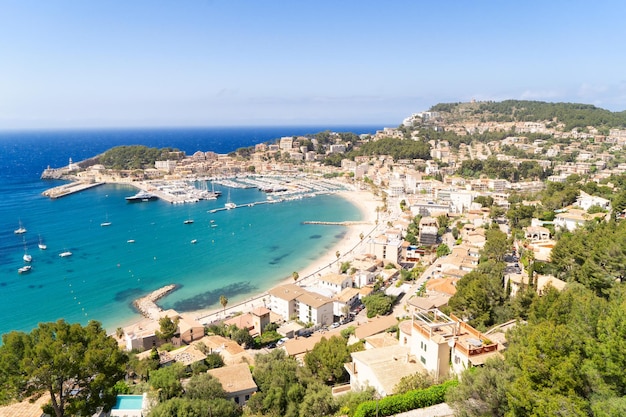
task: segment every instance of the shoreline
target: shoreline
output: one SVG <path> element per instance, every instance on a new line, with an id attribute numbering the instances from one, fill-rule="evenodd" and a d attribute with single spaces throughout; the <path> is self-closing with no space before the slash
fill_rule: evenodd
<path id="1" fill-rule="evenodd" d="M 377 228 L 376 219 L 376 209 L 381 201 L 369 191 L 359 190 L 351 190 L 334 193 L 338 196 L 348 201 L 357 208 L 361 215 L 361 220 L 344 224 L 346 235 L 322 255 L 297 272 L 299 277 L 296 283 L 304 287 L 314 284 L 319 277 L 331 272 L 337 272 L 337 266 L 346 259 L 358 253 L 359 245 Z M 266 289 L 232 305 L 228 305 L 225 309 L 219 307 L 185 312 L 195 317 L 201 324 L 205 325 L 218 320 L 222 320 L 231 313 L 245 312 L 257 307 L 265 306 L 264 297 L 268 294 Z M 277 282 L 267 289 L 280 285 L 294 283 L 294 279 L 289 276 Z M 336 257 L 336 252 L 340 252 L 340 258 Z M 363 240 L 359 237 L 363 233 Z"/>
<path id="2" fill-rule="evenodd" d="M 314 260 L 297 272 L 299 277 L 296 283 L 304 287 L 313 285 L 320 276 L 333 272 L 337 272 L 338 266 L 347 259 L 351 260 L 354 255 L 361 254 L 359 247 L 366 237 L 372 234 L 377 228 L 376 219 L 376 209 L 381 204 L 381 200 L 369 191 L 359 190 L 345 190 L 334 194 L 354 205 L 360 213 L 360 219 L 356 221 L 341 222 L 346 229 L 345 235 L 321 256 Z M 274 286 L 294 283 L 293 277 L 288 276 L 277 280 L 268 288 L 247 296 L 231 305 L 227 305 L 225 309 L 219 306 L 213 308 L 189 311 L 181 313 L 190 315 L 204 325 L 223 319 L 230 314 L 249 311 L 257 307 L 265 306 L 267 291 Z M 133 305 L 139 315 L 144 315 L 137 307 L 137 303 L 145 299 L 160 289 L 157 289 L 133 301 Z M 137 323 L 137 319 L 120 323 L 124 327 Z M 170 288 L 164 296 L 177 289 Z M 153 303 L 156 308 L 161 309 L 158 303 Z M 335 255 L 338 251 L 340 254 L 339 258 Z M 115 330 L 113 329 L 109 332 L 114 334 Z"/>

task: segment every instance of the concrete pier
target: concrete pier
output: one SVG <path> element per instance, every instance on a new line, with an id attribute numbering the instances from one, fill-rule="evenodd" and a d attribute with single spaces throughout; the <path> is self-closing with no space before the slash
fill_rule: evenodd
<path id="1" fill-rule="evenodd" d="M 104 184 L 100 182 L 92 183 L 94 182 L 84 182 L 78 181 L 52 188 L 47 190 L 41 194 L 52 199 L 60 198 L 69 195 Z"/>

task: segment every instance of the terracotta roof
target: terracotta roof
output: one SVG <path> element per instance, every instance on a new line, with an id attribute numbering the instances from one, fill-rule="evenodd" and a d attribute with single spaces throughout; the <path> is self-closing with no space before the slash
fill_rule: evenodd
<path id="1" fill-rule="evenodd" d="M 208 370 L 207 372 L 219 380 L 227 394 L 236 394 L 240 392 L 253 391 L 257 391 L 257 386 L 254 381 L 248 364 L 241 364 L 232 365 Z"/>
<path id="2" fill-rule="evenodd" d="M 382 332 L 398 323 L 397 319 L 391 315 L 371 319 L 368 323 L 358 326 L 355 330 L 355 337 L 360 340 L 378 333 Z"/>
<path id="3" fill-rule="evenodd" d="M 269 295 L 279 298 L 283 300 L 290 301 L 295 299 L 299 296 L 304 293 L 304 290 L 300 287 L 294 284 L 285 284 L 273 288 L 268 291 Z"/>
<path id="4" fill-rule="evenodd" d="M 49 401 L 50 397 L 47 393 L 42 396 L 32 403 L 28 400 L 0 407 L 0 417 L 39 417 L 43 415 L 41 407 Z"/>

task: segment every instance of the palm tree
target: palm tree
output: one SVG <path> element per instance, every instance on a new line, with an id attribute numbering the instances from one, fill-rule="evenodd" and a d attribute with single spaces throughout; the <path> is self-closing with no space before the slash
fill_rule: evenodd
<path id="1" fill-rule="evenodd" d="M 119 327 L 116 330 L 116 335 L 118 339 L 122 339 L 123 335 L 124 337 L 124 332 L 123 328 Z"/>
<path id="2" fill-rule="evenodd" d="M 299 279 L 299 275 L 298 272 L 294 271 L 292 274 L 292 276 L 295 282 L 296 281 Z"/>
<path id="3" fill-rule="evenodd" d="M 220 303 L 223 307 L 224 311 L 225 314 L 225 310 L 227 303 L 228 305 L 228 298 L 226 296 L 222 295 L 220 297 Z"/>

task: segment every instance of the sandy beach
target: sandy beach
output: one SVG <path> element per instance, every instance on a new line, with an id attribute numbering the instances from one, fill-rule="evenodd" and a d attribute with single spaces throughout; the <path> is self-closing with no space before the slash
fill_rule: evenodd
<path id="1" fill-rule="evenodd" d="M 351 259 L 354 255 L 361 254 L 359 246 L 376 228 L 376 208 L 382 206 L 382 201 L 368 191 L 357 190 L 353 191 L 343 191 L 335 194 L 349 201 L 358 208 L 361 213 L 361 222 L 344 226 L 347 230 L 346 236 L 325 254 L 300 271 L 295 271 L 299 274 L 298 285 L 312 286 L 318 277 L 333 272 L 338 272 L 338 267 L 341 263 Z M 225 310 L 220 307 L 208 310 L 195 311 L 190 314 L 198 319 L 203 324 L 207 324 L 235 312 L 248 311 L 255 307 L 263 306 L 266 293 L 264 292 L 228 306 Z M 284 283 L 294 283 L 293 276 L 285 277 Z M 338 251 L 341 257 L 335 256 Z M 359 237 L 364 236 L 363 240 Z"/>

